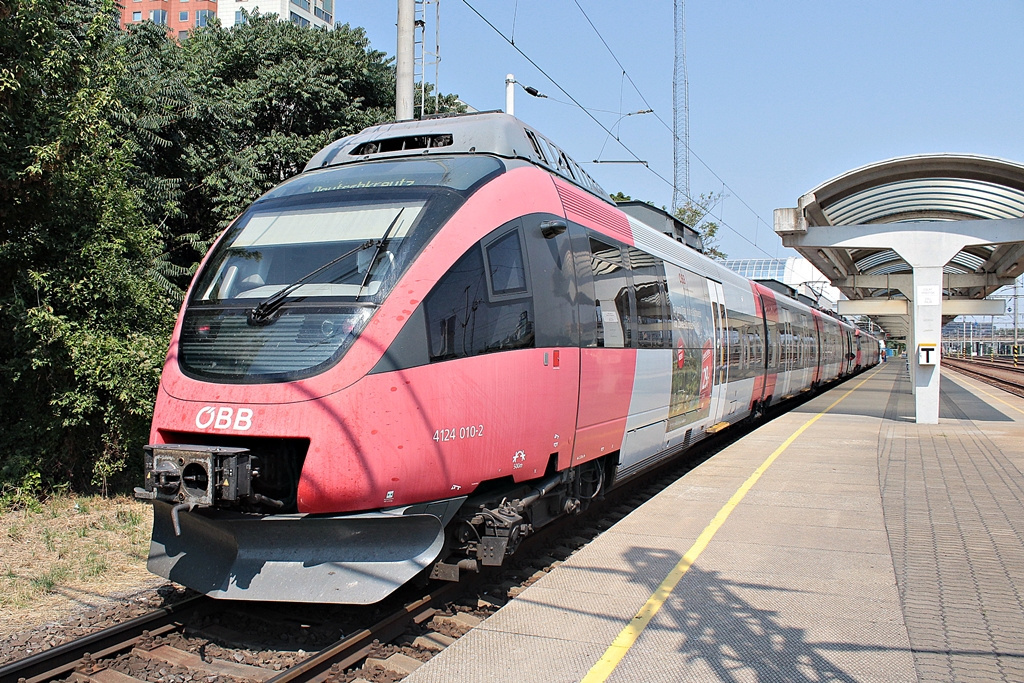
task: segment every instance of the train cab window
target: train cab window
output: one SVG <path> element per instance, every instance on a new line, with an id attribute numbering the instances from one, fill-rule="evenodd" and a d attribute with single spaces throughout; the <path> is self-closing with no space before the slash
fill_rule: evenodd
<path id="1" fill-rule="evenodd" d="M 672 348 L 672 316 L 668 298 L 667 281 L 664 261 L 634 247 L 627 247 L 635 295 L 637 314 L 637 348 Z"/>
<path id="2" fill-rule="evenodd" d="M 619 247 L 590 236 L 591 261 L 595 292 L 595 306 L 597 310 L 597 346 L 611 348 L 623 348 L 632 346 L 632 332 L 630 323 L 630 282 Z"/>
<path id="3" fill-rule="evenodd" d="M 518 230 L 508 231 L 508 226 L 498 231 L 498 238 L 489 237 L 475 245 L 452 266 L 427 296 L 424 303 L 430 362 L 436 362 L 534 346 L 534 308 L 528 285 L 527 271 Z"/>

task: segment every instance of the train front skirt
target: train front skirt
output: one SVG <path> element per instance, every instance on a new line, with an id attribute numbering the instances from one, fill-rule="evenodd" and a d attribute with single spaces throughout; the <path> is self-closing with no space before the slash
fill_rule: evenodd
<path id="1" fill-rule="evenodd" d="M 430 513 L 404 514 L 405 510 L 334 516 L 292 515 L 253 516 L 203 509 L 177 514 L 180 534 L 176 534 L 171 505 L 154 500 L 154 525 L 148 568 L 151 572 L 210 596 L 230 599 L 368 604 L 378 602 L 428 567 L 438 556 L 445 542 L 444 520 Z"/>

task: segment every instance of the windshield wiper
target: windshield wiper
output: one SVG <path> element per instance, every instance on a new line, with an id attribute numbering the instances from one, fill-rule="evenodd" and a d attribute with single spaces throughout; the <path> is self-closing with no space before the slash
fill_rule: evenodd
<path id="1" fill-rule="evenodd" d="M 273 313 L 279 309 L 291 294 L 301 286 L 317 275 L 359 251 L 375 246 L 377 250 L 374 255 L 374 260 L 396 224 L 404 208 L 403 208 L 391 223 L 381 239 L 367 241 L 326 263 L 266 298 L 249 311 L 248 320 L 250 324 L 261 326 L 269 324 L 274 321 Z"/>
<path id="2" fill-rule="evenodd" d="M 374 265 L 378 257 L 387 244 L 389 239 L 390 234 L 400 218 L 406 207 L 402 207 L 381 238 L 376 241 L 376 248 L 370 260 L 362 280 L 360 284 L 359 293 L 356 298 L 360 297 L 363 289 L 366 285 L 373 270 Z"/>

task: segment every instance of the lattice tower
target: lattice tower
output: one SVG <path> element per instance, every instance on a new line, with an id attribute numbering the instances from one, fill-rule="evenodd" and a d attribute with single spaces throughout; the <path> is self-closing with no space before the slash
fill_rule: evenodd
<path id="1" fill-rule="evenodd" d="M 684 205 L 690 195 L 689 130 L 689 107 L 688 80 L 686 62 L 686 45 L 685 4 L 684 0 L 674 0 L 674 20 L 675 54 L 673 77 L 673 156 L 674 162 L 672 206 L 674 210 Z"/>
<path id="2" fill-rule="evenodd" d="M 430 113 L 438 113 L 438 83 L 440 56 L 440 0 L 416 0 L 414 12 L 414 79 L 419 85 L 419 95 L 420 117 Z M 430 4 L 434 6 L 433 19 L 434 46 L 432 50 L 427 47 L 427 19 Z M 428 83 L 433 87 L 433 111 L 429 111 Z M 431 67 L 433 67 L 433 80 L 428 82 L 428 77 Z"/>

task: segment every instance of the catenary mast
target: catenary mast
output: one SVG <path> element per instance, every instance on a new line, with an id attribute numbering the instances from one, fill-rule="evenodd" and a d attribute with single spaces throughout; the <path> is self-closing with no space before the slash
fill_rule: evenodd
<path id="1" fill-rule="evenodd" d="M 686 51 L 685 4 L 684 0 L 674 0 L 674 18 L 675 56 L 673 78 L 673 135 L 674 169 L 672 206 L 674 210 L 684 205 L 690 195 L 690 189 L 688 91 L 688 81 L 686 63 Z"/>

